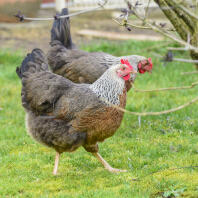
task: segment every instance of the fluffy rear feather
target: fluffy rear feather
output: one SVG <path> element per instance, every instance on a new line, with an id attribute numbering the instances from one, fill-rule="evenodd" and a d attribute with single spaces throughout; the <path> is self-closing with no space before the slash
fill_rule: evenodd
<path id="1" fill-rule="evenodd" d="M 63 45 L 68 49 L 73 49 L 74 47 L 74 43 L 73 45 L 70 31 L 70 22 L 69 17 L 59 20 L 55 20 L 53 24 L 53 26 L 51 30 L 51 42 L 56 41 L 60 41 L 62 45 Z M 61 14 L 57 15 L 59 16 L 64 15 L 68 15 L 69 13 L 67 8 L 63 8 Z"/>
<path id="2" fill-rule="evenodd" d="M 47 62 L 44 55 L 43 51 L 39 49 L 34 49 L 31 53 L 27 54 L 26 58 L 23 61 L 21 65 L 21 66 L 16 68 L 16 72 L 19 77 L 20 78 L 22 79 L 25 72 L 35 73 L 37 71 L 43 71 L 48 70 L 48 67 Z"/>

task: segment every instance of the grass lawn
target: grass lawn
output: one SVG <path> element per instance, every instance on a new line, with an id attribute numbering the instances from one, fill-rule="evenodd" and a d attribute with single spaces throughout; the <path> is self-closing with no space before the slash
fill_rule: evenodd
<path id="1" fill-rule="evenodd" d="M 138 120 L 136 116 L 126 114 L 121 126 L 115 135 L 99 145 L 101 154 L 114 168 L 127 169 L 127 173 L 112 174 L 108 172 L 99 164 L 95 158 L 81 148 L 73 153 L 64 153 L 61 157 L 59 167 L 59 175 L 55 177 L 52 173 L 54 162 L 55 152 L 34 141 L 26 132 L 24 122 L 24 111 L 21 105 L 20 91 L 21 87 L 21 83 L 15 73 L 15 69 L 21 62 L 26 54 L 0 50 L 0 106 L 3 110 L 0 113 L 0 197 L 40 197 L 45 198 L 49 197 L 70 198 L 121 198 L 130 197 L 134 198 L 159 197 L 198 197 L 198 168 L 185 168 L 174 170 L 170 170 L 175 167 L 198 166 L 198 103 L 192 105 L 177 112 L 165 115 L 142 117 L 142 126 L 138 127 Z M 181 75 L 181 72 L 191 71 L 194 69 L 192 64 L 181 63 L 177 62 L 171 63 L 165 66 L 159 59 L 154 57 L 151 52 L 165 54 L 165 48 L 148 50 L 149 47 L 160 46 L 161 42 L 140 42 L 131 41 L 119 43 L 107 43 L 95 44 L 83 47 L 85 50 L 94 51 L 105 51 L 115 55 L 137 54 L 152 57 L 154 65 L 153 74 L 139 75 L 135 83 L 136 88 L 143 89 L 147 89 L 174 86 L 190 85 L 198 79 L 198 75 Z M 128 95 L 127 109 L 131 111 L 145 112 L 152 111 L 160 111 L 179 106 L 196 97 L 198 92 L 198 87 L 192 88 L 194 89 L 162 92 L 144 93 L 135 93 L 132 89 Z M 187 57 L 187 54 L 179 52 L 176 57 Z M 139 178 L 139 181 L 133 181 L 133 178 Z"/>

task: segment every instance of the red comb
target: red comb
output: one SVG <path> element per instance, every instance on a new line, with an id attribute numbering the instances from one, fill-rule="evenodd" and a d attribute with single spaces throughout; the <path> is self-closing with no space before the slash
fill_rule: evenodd
<path id="1" fill-rule="evenodd" d="M 145 61 L 145 60 L 139 62 L 138 65 L 138 69 L 139 73 L 143 74 L 143 73 L 147 72 L 151 72 L 153 66 L 151 58 L 148 58 L 146 62 Z M 143 67 L 142 65 L 143 63 Z"/>
<path id="2" fill-rule="evenodd" d="M 131 69 L 133 69 L 132 65 L 129 63 L 128 59 L 121 59 L 121 64 L 125 64 L 126 65 Z"/>
<path id="3" fill-rule="evenodd" d="M 153 65 L 152 60 L 151 58 L 148 58 L 149 66 L 149 68 L 147 69 L 152 70 Z"/>

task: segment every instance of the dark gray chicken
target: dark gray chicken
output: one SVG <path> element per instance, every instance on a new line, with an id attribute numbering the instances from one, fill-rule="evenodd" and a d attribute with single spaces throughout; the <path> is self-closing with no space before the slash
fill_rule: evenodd
<path id="1" fill-rule="evenodd" d="M 143 73 L 152 69 L 152 65 L 151 58 L 147 59 L 144 57 L 136 55 L 133 55 L 121 57 L 116 57 L 106 53 L 102 52 L 91 52 L 93 53 L 83 51 L 76 48 L 72 41 L 70 30 L 70 23 L 69 18 L 61 18 L 63 19 L 58 19 L 54 21 L 53 26 L 51 32 L 51 47 L 48 53 L 48 60 L 50 67 L 53 72 L 71 80 L 72 81 L 78 83 L 92 83 L 96 81 L 103 73 L 113 65 L 120 63 L 120 59 L 125 58 L 132 64 L 135 70 Z M 136 75 L 134 73 L 127 82 L 127 90 L 131 89 L 131 84 L 135 79 Z M 62 10 L 61 15 L 68 15 L 68 11 L 66 8 Z"/>
<path id="2" fill-rule="evenodd" d="M 118 107 L 125 108 L 126 102 L 126 83 L 130 78 L 136 72 L 127 60 L 122 59 L 120 63 L 112 66 L 96 81 L 92 84 L 77 84 L 65 78 L 53 73 L 48 70 L 47 62 L 43 53 L 40 49 L 34 49 L 24 60 L 21 65 L 16 71 L 18 75 L 22 80 L 22 104 L 26 112 L 26 124 L 27 130 L 34 139 L 47 146 L 54 148 L 57 152 L 55 160 L 55 164 L 53 173 L 57 174 L 59 155 L 63 152 L 72 152 L 82 145 L 86 151 L 91 152 L 104 166 L 109 171 L 114 172 L 123 171 L 121 170 L 112 168 L 98 153 L 98 143 L 113 135 L 120 125 L 123 117 L 123 112 L 122 112 L 110 104 L 117 105 Z"/>

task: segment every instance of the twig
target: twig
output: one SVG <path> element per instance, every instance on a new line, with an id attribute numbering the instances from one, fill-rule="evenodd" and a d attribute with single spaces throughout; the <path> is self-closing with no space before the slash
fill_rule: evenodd
<path id="1" fill-rule="evenodd" d="M 143 23 L 146 21 L 148 14 L 149 7 L 151 2 L 151 0 L 149 0 L 147 6 L 145 10 L 145 15 Z"/>
<path id="2" fill-rule="evenodd" d="M 172 59 L 168 61 L 166 60 L 163 61 L 168 62 L 176 61 L 180 62 L 193 63 L 198 63 L 198 60 L 186 59 L 176 58 L 172 58 Z M 161 55 L 153 52 L 152 54 L 157 57 L 161 58 L 165 58 Z"/>
<path id="3" fill-rule="evenodd" d="M 178 107 L 163 111 L 159 112 L 132 112 L 117 106 L 103 99 L 102 100 L 108 104 L 121 111 L 126 113 L 139 116 L 138 120 L 141 116 L 154 115 L 159 115 L 171 113 L 182 109 L 198 101 L 198 97 L 194 99 L 185 104 Z M 185 86 L 184 85 L 185 89 L 190 89 L 190 88 L 195 86 L 198 85 L 198 82 L 195 82 L 190 85 L 192 86 Z M 150 92 L 150 90 L 140 90 L 140 92 Z M 182 87 L 174 87 L 172 88 L 176 88 L 180 89 Z M 134 86 L 131 82 L 131 86 L 134 87 Z M 164 89 L 163 87 L 162 89 Z M 166 87 L 165 89 L 167 89 Z"/>
<path id="4" fill-rule="evenodd" d="M 140 117 L 141 116 L 157 116 L 165 114 L 167 114 L 178 111 L 188 106 L 189 106 L 194 103 L 198 102 L 198 97 L 195 98 L 188 102 L 182 105 L 175 108 L 174 108 L 168 110 L 157 112 L 132 112 L 130 111 L 113 104 L 105 99 L 104 98 L 100 98 L 100 100 L 104 102 L 114 108 L 124 113 L 130 114 L 131 115 L 135 115 Z M 40 117 L 52 119 L 61 119 L 57 117 L 52 115 L 53 116 L 47 116 L 43 115 L 45 116 L 40 116 Z"/>
<path id="5" fill-rule="evenodd" d="M 115 108 L 125 113 L 138 116 L 146 116 L 150 115 L 157 116 L 159 115 L 171 113 L 182 109 L 194 103 L 198 102 L 198 97 L 197 97 L 192 100 L 182 105 L 175 108 L 174 108 L 167 110 L 159 112 L 132 112 L 122 108 L 116 105 L 110 103 L 106 101 L 105 102 Z"/>
<path id="6" fill-rule="evenodd" d="M 184 59 L 177 58 L 173 58 L 173 61 L 183 62 L 190 63 L 198 63 L 198 60 Z"/>
<path id="7" fill-rule="evenodd" d="M 171 50 L 184 51 L 188 51 L 189 49 L 189 44 L 187 47 L 187 45 L 183 48 L 178 48 L 170 47 L 166 49 L 173 51 Z M 187 43 L 190 44 L 190 39 L 191 41 L 190 34 L 191 33 L 188 33 L 187 36 Z"/>
<path id="8" fill-rule="evenodd" d="M 140 26 L 129 23 L 127 22 L 125 25 L 125 21 L 122 23 L 121 23 L 117 20 L 113 18 L 111 19 L 121 26 L 127 25 L 131 25 L 129 26 L 140 29 L 152 29 L 150 27 Z"/>
<path id="9" fill-rule="evenodd" d="M 196 51 L 194 52 L 198 52 L 198 48 L 194 46 L 193 46 L 190 44 L 176 37 L 169 33 L 165 32 L 158 27 L 151 24 L 147 22 L 148 27 L 149 26 L 154 30 L 171 39 L 183 45 L 188 47 L 190 49 Z"/>
<path id="10" fill-rule="evenodd" d="M 170 113 L 175 112 L 184 108 L 194 103 L 198 102 L 198 97 L 195 98 L 188 102 L 182 105 L 175 108 L 174 108 L 167 110 L 159 112 L 132 112 L 130 111 L 113 104 L 105 99 L 104 98 L 100 98 L 100 100 L 104 102 L 114 108 L 124 113 L 125 113 L 138 116 L 140 117 L 141 116 L 147 116 L 151 115 L 153 116 L 157 116 L 165 114 L 169 114 Z M 42 115 L 39 117 L 47 119 L 60 119 L 59 117 L 55 116 L 48 116 Z"/>
<path id="11" fill-rule="evenodd" d="M 107 0 L 105 0 L 103 4 L 99 4 L 99 6 L 94 8 L 88 9 L 73 13 L 68 15 L 64 15 L 60 16 L 56 15 L 54 17 L 42 18 L 34 18 L 26 17 L 19 12 L 17 13 L 19 14 L 13 15 L 18 18 L 19 18 L 20 21 L 26 20 L 33 21 L 45 21 L 57 19 L 71 17 L 75 16 L 89 12 L 102 8 L 103 8 L 103 7 L 107 2 Z"/>
<path id="12" fill-rule="evenodd" d="M 178 7 L 183 10 L 186 14 L 192 17 L 197 20 L 198 20 L 198 16 L 191 11 L 184 7 L 183 5 L 179 4 L 178 3 Z M 174 1 L 175 0 L 173 0 L 173 1 Z M 175 3 L 176 3 L 176 2 L 175 1 Z"/>
<path id="13" fill-rule="evenodd" d="M 194 71 L 192 72 L 185 72 L 181 73 L 181 75 L 185 75 L 198 74 L 198 71 Z"/>
<path id="14" fill-rule="evenodd" d="M 132 27 L 142 29 L 150 29 L 151 31 L 152 28 L 144 26 L 140 26 L 129 23 L 126 24 L 129 25 Z"/>
<path id="15" fill-rule="evenodd" d="M 158 49 L 163 47 L 167 47 L 165 46 L 172 44 L 172 41 L 168 41 L 160 44 L 158 43 L 155 45 L 150 46 L 143 49 L 141 50 L 144 51 L 149 51 L 154 49 Z"/>
<path id="16" fill-rule="evenodd" d="M 136 10 L 136 6 L 135 8 L 131 3 L 130 5 L 133 10 L 134 15 L 139 19 L 145 23 L 143 24 L 147 27 L 149 27 L 155 31 L 160 33 L 165 36 L 183 45 L 188 47 L 190 49 L 196 52 L 198 52 L 198 48 L 186 42 L 185 41 L 178 38 L 168 32 L 165 31 L 161 28 L 155 25 L 155 23 L 152 24 L 147 21 L 143 21 L 145 20 L 140 16 L 139 15 Z M 125 27 L 126 25 L 130 26 L 126 20 L 124 23 Z M 130 3 L 126 0 L 125 0 L 127 4 L 128 3 Z"/>
<path id="17" fill-rule="evenodd" d="M 135 92 L 157 92 L 161 91 L 174 90 L 189 89 L 193 88 L 198 85 L 198 82 L 195 82 L 193 83 L 189 86 L 174 87 L 164 88 L 155 89 L 147 90 L 134 89 Z"/>

